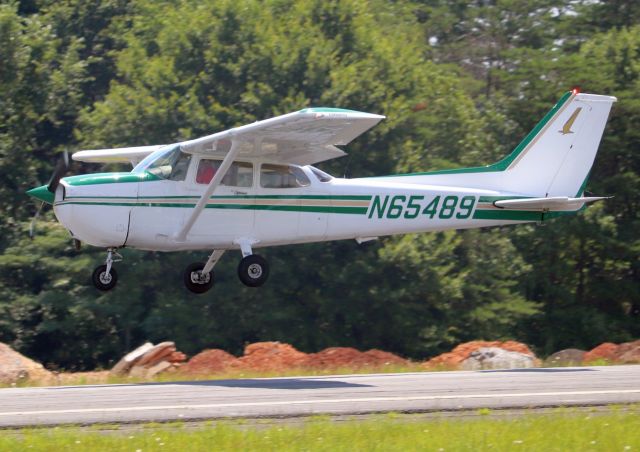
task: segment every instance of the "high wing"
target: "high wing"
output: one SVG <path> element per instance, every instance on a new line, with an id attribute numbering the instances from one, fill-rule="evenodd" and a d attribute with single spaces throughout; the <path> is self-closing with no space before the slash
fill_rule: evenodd
<path id="1" fill-rule="evenodd" d="M 220 132 L 200 138 L 179 143 L 184 151 L 189 153 L 225 157 L 230 149 L 232 139 L 238 148 L 237 157 L 260 157 L 270 161 L 303 165 L 315 163 L 343 156 L 345 152 L 335 146 L 345 145 L 378 123 L 384 116 L 350 110 L 334 108 L 309 108 Z M 111 149 L 85 150 L 74 153 L 71 157 L 77 161 L 96 163 L 130 163 L 134 166 L 150 154 L 166 145 L 154 145 Z"/>
<path id="2" fill-rule="evenodd" d="M 345 155 L 344 151 L 335 146 L 345 145 L 378 123 L 384 116 L 350 110 L 331 108 L 308 108 L 296 112 L 238 127 L 200 138 L 180 143 L 183 150 L 188 153 L 225 156 L 231 148 L 231 141 L 238 147 L 237 157 L 257 157 L 276 162 L 289 163 L 303 165 L 312 164 Z"/>
<path id="3" fill-rule="evenodd" d="M 77 151 L 72 156 L 73 160 L 92 163 L 130 163 L 135 166 L 148 155 L 165 145 L 153 145 L 151 146 L 144 146 L 121 148 Z"/>

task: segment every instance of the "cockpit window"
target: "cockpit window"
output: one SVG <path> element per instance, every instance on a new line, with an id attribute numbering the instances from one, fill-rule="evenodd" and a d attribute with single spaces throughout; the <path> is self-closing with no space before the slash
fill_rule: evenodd
<path id="1" fill-rule="evenodd" d="M 309 166 L 309 168 L 312 172 L 317 178 L 320 182 L 328 182 L 332 180 L 333 178 L 334 177 L 325 172 L 319 169 L 312 166 Z"/>
<path id="2" fill-rule="evenodd" d="M 260 185 L 264 188 L 291 188 L 304 187 L 310 185 L 310 181 L 304 172 L 300 167 L 291 165 L 262 164 L 260 172 Z"/>
<path id="3" fill-rule="evenodd" d="M 173 147 L 165 149 L 161 149 L 151 154 L 143 160 L 134 168 L 133 172 L 137 172 L 146 171 L 160 178 L 168 180 L 179 181 L 185 180 L 191 159 L 191 155 L 182 151 L 180 146 L 177 145 Z"/>

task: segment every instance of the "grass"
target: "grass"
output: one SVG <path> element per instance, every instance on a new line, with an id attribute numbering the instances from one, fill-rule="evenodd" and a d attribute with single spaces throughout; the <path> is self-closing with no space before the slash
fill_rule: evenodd
<path id="1" fill-rule="evenodd" d="M 237 450 L 304 451 L 492 451 L 640 451 L 640 406 L 631 406 L 624 408 L 614 408 L 606 413 L 559 409 L 546 414 L 526 414 L 508 418 L 487 411 L 473 418 L 450 418 L 446 417 L 426 419 L 412 415 L 393 414 L 376 416 L 365 420 L 338 421 L 325 417 L 310 418 L 299 425 L 249 423 L 238 421 L 211 422 L 194 428 L 188 424 L 152 425 L 121 429 L 116 426 L 96 426 L 84 429 L 67 427 L 63 428 L 9 431 L 0 431 L 0 450 L 15 451 L 31 450 L 39 451 L 78 450 L 105 451 L 233 451 Z"/>

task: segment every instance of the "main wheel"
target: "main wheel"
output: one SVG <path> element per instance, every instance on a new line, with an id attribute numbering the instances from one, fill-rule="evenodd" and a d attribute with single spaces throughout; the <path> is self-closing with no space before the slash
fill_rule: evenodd
<path id="1" fill-rule="evenodd" d="M 240 262 L 238 269 L 238 274 L 239 278 L 246 286 L 253 287 L 259 287 L 265 283 L 269 274 L 269 268 L 266 260 L 260 256 L 255 254 L 244 257 Z"/>
<path id="2" fill-rule="evenodd" d="M 214 275 L 213 270 L 206 274 L 202 274 L 202 270 L 206 264 L 199 262 L 197 263 L 193 263 L 186 267 L 184 274 L 184 283 L 188 290 L 199 295 L 206 292 L 214 285 Z"/>
<path id="3" fill-rule="evenodd" d="M 101 265 L 96 267 L 93 273 L 92 278 L 93 283 L 96 288 L 102 291 L 108 291 L 112 289 L 117 285 L 118 275 L 114 267 L 112 266 L 110 271 L 107 275 L 107 265 Z"/>

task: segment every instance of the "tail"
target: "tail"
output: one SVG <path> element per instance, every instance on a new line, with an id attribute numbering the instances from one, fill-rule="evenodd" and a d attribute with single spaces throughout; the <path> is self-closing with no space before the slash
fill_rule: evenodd
<path id="1" fill-rule="evenodd" d="M 504 171 L 502 182 L 504 189 L 537 197 L 581 197 L 598 149 L 611 107 L 616 98 L 609 96 L 579 93 L 575 90 L 564 95 L 558 102 L 515 149 L 511 154 L 501 161 L 491 166 L 495 170 Z"/>

